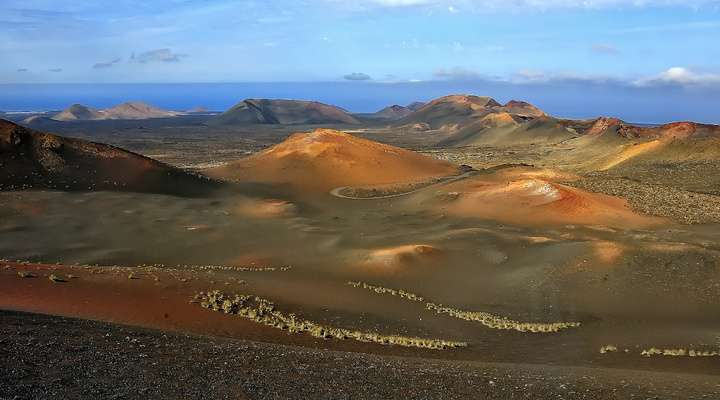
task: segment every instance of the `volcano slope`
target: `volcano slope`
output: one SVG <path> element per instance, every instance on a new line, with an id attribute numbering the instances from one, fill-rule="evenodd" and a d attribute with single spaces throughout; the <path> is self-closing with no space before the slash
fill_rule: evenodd
<path id="1" fill-rule="evenodd" d="M 275 367 L 287 360 L 290 349 L 277 344 L 311 347 L 320 354 L 373 353 L 421 358 L 446 358 L 442 365 L 457 366 L 460 359 L 504 363 L 503 378 L 473 372 L 496 398 L 507 398 L 509 393 L 535 398 L 577 397 L 622 398 L 622 390 L 668 398 L 713 398 L 720 381 L 717 349 L 720 250 L 717 225 L 680 225 L 671 220 L 658 220 L 628 209 L 620 198 L 600 195 L 576 188 L 591 173 L 609 173 L 638 159 L 633 156 L 603 172 L 587 163 L 607 164 L 607 158 L 591 158 L 593 153 L 608 157 L 655 138 L 628 138 L 609 131 L 594 138 L 586 133 L 594 121 L 556 121 L 578 137 L 561 143 L 476 146 L 431 149 L 438 154 L 482 155 L 490 167 L 531 154 L 552 167 L 565 163 L 570 171 L 526 166 L 457 173 L 459 168 L 450 163 L 336 131 L 309 132 L 210 172 L 220 177 L 317 195 L 272 198 L 257 204 L 233 193 L 223 197 L 195 198 L 121 192 L 0 191 L 0 257 L 29 263 L 0 261 L 0 308 L 122 323 L 169 331 L 261 341 L 284 355 L 259 365 L 255 353 L 230 358 L 250 362 L 254 374 L 267 374 L 270 379 L 246 384 L 260 397 L 271 397 L 280 373 Z M 78 340 L 90 329 L 73 321 L 59 326 L 45 319 L 19 331 L 12 322 L 5 342 L 11 371 L 0 380 L 21 396 L 43 390 L 29 388 L 27 371 L 39 372 L 38 358 L 82 365 L 108 355 L 111 371 L 127 371 L 139 364 L 152 371 L 166 347 L 126 339 L 129 328 L 104 325 L 96 333 L 100 341 L 63 341 L 71 324 Z M 336 185 L 401 185 L 446 176 L 456 177 L 397 196 L 360 201 L 330 196 L 326 191 Z M 311 378 L 306 374 L 319 360 L 313 355 L 295 369 L 305 374 L 277 396 L 315 390 L 317 381 L 333 386 L 335 397 L 341 396 L 324 363 Z M 592 387 L 579 389 L 557 380 L 555 371 L 541 379 L 554 389 L 544 394 L 537 381 L 515 380 L 528 363 L 543 371 L 568 370 Z M 468 345 L 442 349 L 381 345 L 389 335 L 416 343 L 434 339 Z M 206 372 L 207 350 L 186 363 L 184 341 L 177 356 L 166 364 L 170 370 L 189 364 Z M 670 373 L 654 378 L 648 391 L 628 390 L 629 376 L 648 377 L 640 370 Z M 232 300 L 235 294 L 241 303 L 253 295 L 277 303 L 257 302 L 281 314 L 263 315 Z M 367 383 L 366 368 L 354 364 L 337 380 Z M 319 330 L 313 336 L 288 327 L 294 314 Z M 366 333 L 374 342 L 338 338 L 336 328 Z M 551 324 L 571 327 L 560 331 L 535 331 L 516 328 Z M 100 375 L 89 373 L 77 386 L 116 387 L 97 383 Z M 484 397 L 463 379 L 461 397 Z M 545 118 L 507 114 L 520 125 Z M 430 379 L 434 386 L 448 398 L 444 378 Z M 207 300 L 219 290 L 230 303 Z M 609 370 L 617 371 L 618 380 L 605 380 Z M 16 369 L 13 359 L 32 360 Z M 331 327 L 330 337 L 322 337 L 322 327 Z M 196 146 L 196 153 L 207 153 L 205 144 Z M 672 391 L 657 391 L 661 384 L 671 386 Z M 228 377 L 211 368 L 209 375 Z M 59 261 L 63 264 L 42 264 L 42 260 Z M 674 139 L 675 144 L 696 138 Z"/>
<path id="2" fill-rule="evenodd" d="M 340 186 L 374 185 L 419 182 L 459 174 L 459 168 L 446 162 L 427 157 L 411 151 L 367 140 L 334 130 L 319 129 L 308 133 L 296 133 L 283 142 L 259 153 L 222 166 L 202 171 L 213 178 L 235 181 L 271 183 L 284 185 L 288 184 L 301 191 L 324 192 Z"/>
<path id="3" fill-rule="evenodd" d="M 292 125 L 304 124 L 308 125 L 317 124 L 359 124 L 358 120 L 346 111 L 338 107 L 312 101 L 273 99 L 245 99 L 225 112 L 209 120 L 208 124 L 214 126 L 251 124 L 270 124 L 275 125 L 279 124 Z"/>
<path id="4" fill-rule="evenodd" d="M 437 211 L 461 217 L 471 217 L 489 219 L 512 224 L 530 226 L 554 226 L 571 224 L 604 226 L 627 229 L 652 227 L 663 223 L 662 219 L 648 217 L 632 211 L 622 198 L 589 192 L 558 183 L 557 180 L 563 176 L 552 171 L 537 171 L 511 167 L 476 175 L 474 177 L 444 185 L 433 192 L 429 201 Z"/>
<path id="5" fill-rule="evenodd" d="M 569 184 L 578 188 L 626 198 L 635 211 L 658 216 L 668 217 L 687 223 L 720 222 L 720 165 L 720 126 L 690 122 L 677 122 L 654 126 L 642 126 L 630 124 L 618 119 L 604 117 L 588 120 L 570 120 L 551 117 L 538 110 L 520 107 L 521 102 L 510 102 L 504 107 L 476 105 L 473 110 L 462 96 L 449 96 L 430 103 L 443 104 L 443 121 L 455 121 L 441 129 L 413 135 L 424 137 L 426 146 L 431 145 L 430 151 L 439 158 L 481 169 L 506 164 L 522 163 L 577 173 L 583 177 Z M 399 135 L 394 136 L 386 133 L 388 137 L 402 139 Z M 380 133 L 372 137 L 381 141 Z"/>
<path id="6" fill-rule="evenodd" d="M 54 135 L 24 128 L 6 120 L 0 120 L 0 187 L 10 189 L 38 188 L 81 191 L 101 190 L 127 191 L 187 195 L 198 195 L 208 193 L 220 186 L 203 177 L 189 173 L 140 155 L 108 145 Z"/>

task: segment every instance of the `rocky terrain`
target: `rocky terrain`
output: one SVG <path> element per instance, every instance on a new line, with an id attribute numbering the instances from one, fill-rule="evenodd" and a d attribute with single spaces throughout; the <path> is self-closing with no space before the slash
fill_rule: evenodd
<path id="1" fill-rule="evenodd" d="M 413 398 L 713 398 L 719 389 L 717 303 L 719 294 L 720 150 L 717 126 L 685 122 L 653 126 L 631 124 L 612 118 L 569 120 L 550 116 L 531 104 L 515 100 L 502 104 L 488 97 L 452 95 L 423 104 L 388 108 L 386 118 L 350 114 L 340 108 L 313 102 L 282 100 L 247 100 L 222 115 L 193 113 L 172 118 L 52 121 L 40 114 L 30 128 L 0 120 L 0 289 L 2 309 L 67 316 L 81 320 L 5 311 L 1 313 L 2 366 L 0 398 L 148 398 Z"/>
<path id="2" fill-rule="evenodd" d="M 413 358 L 386 357 L 200 336 L 177 334 L 90 321 L 2 311 L 0 315 L 0 353 L 4 360 L 15 360 L 12 365 L 4 365 L 4 373 L 0 375 L 0 399 L 23 398 L 63 399 L 72 398 L 175 399 L 179 398 L 212 399 L 259 399 L 274 398 L 297 399 L 328 399 L 347 398 L 384 399 L 398 397 L 410 399 L 446 398 L 521 399 L 680 399 L 711 399 L 720 388 L 718 381 L 713 377 L 621 370 L 455 362 Z"/>
<path id="3" fill-rule="evenodd" d="M 77 190 L 81 191 L 108 190 L 185 194 L 207 193 L 217 186 L 206 178 L 192 174 L 143 156 L 108 145 L 63 137 L 25 128 L 5 120 L 0 120 L 0 162 L 2 169 L 0 176 L 0 188 L 5 190 L 36 189 Z"/>

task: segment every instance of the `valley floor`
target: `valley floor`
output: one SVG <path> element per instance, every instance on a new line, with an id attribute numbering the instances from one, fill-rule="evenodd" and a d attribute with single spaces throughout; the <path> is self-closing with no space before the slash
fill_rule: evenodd
<path id="1" fill-rule="evenodd" d="M 69 398 L 154 399 L 202 398 L 215 399 L 325 399 L 359 398 L 368 399 L 403 398 L 409 399 L 460 398 L 493 399 L 714 399 L 720 390 L 720 377 L 596 368 L 465 362 L 382 356 L 261 343 L 215 337 L 193 336 L 84 320 L 5 311 L 0 312 L 0 399 L 65 399 Z"/>

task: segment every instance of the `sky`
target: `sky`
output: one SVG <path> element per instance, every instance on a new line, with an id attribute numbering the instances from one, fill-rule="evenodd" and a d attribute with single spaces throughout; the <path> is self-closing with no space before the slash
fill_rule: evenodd
<path id="1" fill-rule="evenodd" d="M 556 88 L 563 85 L 594 85 L 651 91 L 658 87 L 685 91 L 700 99 L 705 95 L 717 99 L 720 83 L 720 0 L 289 0 L 238 1 L 216 0 L 91 1 L 87 0 L 0 0 L 0 83 L 170 83 L 199 82 L 352 82 L 358 85 L 413 82 L 461 82 Z"/>

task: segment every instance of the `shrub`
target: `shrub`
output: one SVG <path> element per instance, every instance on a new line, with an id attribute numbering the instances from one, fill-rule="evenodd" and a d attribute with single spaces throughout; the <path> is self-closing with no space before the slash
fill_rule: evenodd
<path id="1" fill-rule="evenodd" d="M 550 323 L 520 322 L 501 316 L 494 315 L 486 312 L 472 311 L 467 311 L 445 306 L 431 302 L 426 302 L 424 307 L 428 310 L 433 311 L 439 314 L 446 314 L 452 317 L 469 321 L 479 322 L 489 328 L 505 330 L 513 330 L 521 332 L 542 333 L 551 333 L 566 329 L 579 327 L 581 322 L 554 322 Z M 380 294 L 388 294 L 406 299 L 411 301 L 424 302 L 424 298 L 416 294 L 402 290 L 398 290 L 369 284 L 362 282 L 357 282 L 349 281 L 348 285 L 358 288 L 362 288 Z"/>
<path id="2" fill-rule="evenodd" d="M 217 290 L 207 292 L 202 292 L 195 295 L 190 301 L 211 310 L 237 315 L 274 328 L 286 330 L 290 333 L 305 333 L 318 338 L 352 339 L 363 342 L 368 342 L 409 347 L 415 347 L 440 350 L 450 348 L 465 347 L 468 343 L 438 339 L 431 339 L 393 335 L 386 335 L 373 332 L 366 332 L 323 325 L 312 321 L 301 319 L 293 313 L 285 313 L 277 310 L 275 304 L 265 299 L 250 295 L 236 295 L 232 298 Z"/>

